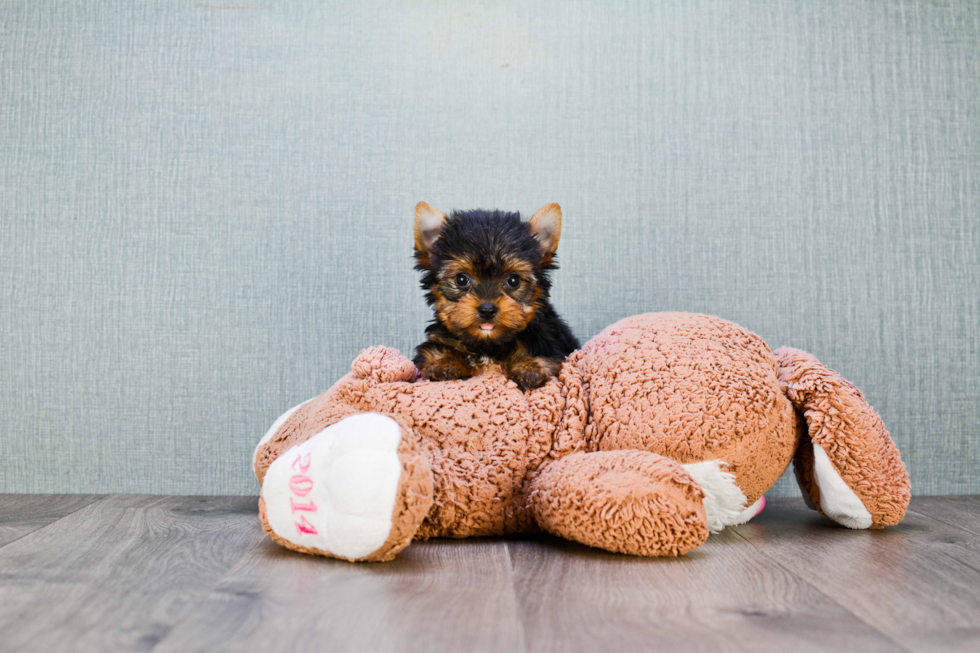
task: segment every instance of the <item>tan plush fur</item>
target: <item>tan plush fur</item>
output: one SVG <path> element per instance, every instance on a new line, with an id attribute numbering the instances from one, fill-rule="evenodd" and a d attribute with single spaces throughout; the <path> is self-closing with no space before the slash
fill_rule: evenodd
<path id="1" fill-rule="evenodd" d="M 802 351 L 785 347 L 775 351 L 779 364 L 779 380 L 793 404 L 805 415 L 809 433 L 809 441 L 795 460 L 801 487 L 814 507 L 820 508 L 819 490 L 813 480 L 813 456 L 812 443 L 818 444 L 826 450 L 835 468 L 851 490 L 856 493 L 872 516 L 872 529 L 900 523 L 910 500 L 910 482 L 899 453 L 877 413 L 868 405 L 860 391 L 829 368 L 820 364 L 814 356 Z"/>
<path id="2" fill-rule="evenodd" d="M 701 488 L 677 461 L 646 451 L 617 451 L 572 454 L 549 465 L 532 481 L 528 501 L 537 522 L 543 529 L 560 536 L 611 551 L 647 556 L 675 556 L 688 552 L 703 543 L 708 535 Z"/>
<path id="3" fill-rule="evenodd" d="M 810 438 L 824 446 L 841 477 L 866 505 L 877 526 L 898 522 L 909 500 L 908 478 L 897 451 L 876 414 L 855 388 L 802 351 L 782 350 L 775 356 L 758 336 L 720 318 L 679 313 L 637 315 L 612 325 L 567 358 L 558 375 L 536 391 L 523 392 L 494 367 L 467 381 L 422 382 L 412 362 L 394 350 L 381 347 L 364 350 L 353 363 L 352 371 L 325 393 L 298 408 L 256 452 L 255 471 L 260 483 L 275 458 L 344 418 L 362 412 L 377 412 L 394 418 L 403 431 L 398 454 L 403 466 L 388 542 L 363 560 L 389 560 L 413 538 L 487 536 L 541 529 L 599 548 L 645 556 L 680 555 L 697 547 L 708 535 L 703 489 L 681 465 L 708 460 L 723 461 L 750 505 L 772 486 L 796 455 L 800 482 L 816 506 L 820 502 L 805 463 Z M 317 554 L 275 536 L 262 513 L 266 531 L 284 546 Z"/>

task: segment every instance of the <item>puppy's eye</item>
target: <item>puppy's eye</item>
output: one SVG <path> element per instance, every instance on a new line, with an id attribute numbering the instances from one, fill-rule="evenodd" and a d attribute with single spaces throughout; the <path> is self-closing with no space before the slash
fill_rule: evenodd
<path id="1" fill-rule="evenodd" d="M 455 283 L 458 287 L 463 288 L 467 287 L 470 283 L 470 279 L 467 274 L 460 273 L 455 276 Z"/>
<path id="2" fill-rule="evenodd" d="M 511 274 L 506 281 L 507 286 L 513 289 L 518 288 L 521 282 L 521 278 L 515 274 Z"/>

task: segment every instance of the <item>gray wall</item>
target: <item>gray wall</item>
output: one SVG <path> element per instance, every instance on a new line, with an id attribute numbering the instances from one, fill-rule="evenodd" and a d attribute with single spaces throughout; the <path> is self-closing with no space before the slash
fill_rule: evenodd
<path id="1" fill-rule="evenodd" d="M 710 312 L 742 323 L 775 345 L 807 348 L 861 387 L 893 431 L 919 494 L 980 492 L 980 287 L 980 9 L 970 2 L 726 2 L 526 3 L 427 3 L 325 7 L 315 3 L 229 9 L 179 2 L 144 7 L 104 0 L 83 3 L 5 2 L 0 10 L 0 492 L 256 493 L 249 457 L 256 440 L 280 411 L 327 388 L 364 346 L 384 343 L 408 351 L 419 341 L 427 317 L 410 260 L 413 207 L 422 198 L 440 208 L 499 207 L 530 213 L 550 201 L 561 202 L 565 217 L 555 303 L 582 338 L 631 313 L 667 310 Z M 775 491 L 796 493 L 785 477 Z"/>

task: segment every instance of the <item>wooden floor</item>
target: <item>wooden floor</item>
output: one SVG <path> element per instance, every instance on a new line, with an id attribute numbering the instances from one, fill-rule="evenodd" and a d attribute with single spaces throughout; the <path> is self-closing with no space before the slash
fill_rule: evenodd
<path id="1" fill-rule="evenodd" d="M 0 495 L 0 651 L 263 651 L 616 651 L 781 651 L 980 651 L 980 496 L 915 498 L 903 524 L 884 531 L 847 531 L 806 509 L 800 500 L 773 500 L 754 522 L 712 537 L 703 547 L 681 559 L 642 559 L 606 553 L 548 537 L 426 542 L 412 545 L 394 563 L 353 564 L 291 553 L 265 538 L 259 525 L 254 497 L 58 496 Z"/>

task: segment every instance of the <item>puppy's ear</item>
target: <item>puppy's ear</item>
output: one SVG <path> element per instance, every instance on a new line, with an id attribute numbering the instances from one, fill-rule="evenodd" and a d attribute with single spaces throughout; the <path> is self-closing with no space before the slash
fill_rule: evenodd
<path id="1" fill-rule="evenodd" d="M 561 207 L 556 203 L 551 203 L 537 212 L 529 222 L 531 232 L 540 243 L 544 262 L 549 262 L 557 249 L 561 231 Z"/>
<path id="2" fill-rule="evenodd" d="M 446 220 L 446 216 L 425 202 L 419 202 L 416 207 L 414 233 L 415 249 L 422 254 L 427 257 L 436 241 L 439 237 Z"/>

